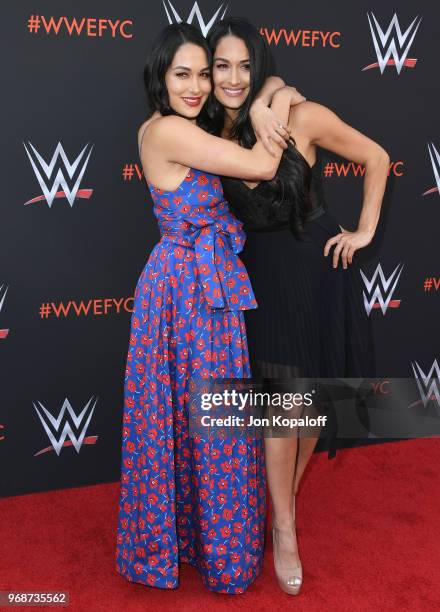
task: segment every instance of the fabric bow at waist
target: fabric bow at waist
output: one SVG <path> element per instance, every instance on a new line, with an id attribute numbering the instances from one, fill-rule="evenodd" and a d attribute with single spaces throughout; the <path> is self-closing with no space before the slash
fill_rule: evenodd
<path id="1" fill-rule="evenodd" d="M 196 265 L 203 293 L 208 304 L 212 308 L 231 310 L 246 310 L 256 308 L 257 304 L 246 269 L 237 254 L 242 251 L 245 241 L 245 235 L 239 222 L 228 215 L 211 219 L 194 219 L 194 223 L 186 219 L 172 220 L 160 220 L 161 236 L 177 244 L 194 249 L 196 258 Z"/>

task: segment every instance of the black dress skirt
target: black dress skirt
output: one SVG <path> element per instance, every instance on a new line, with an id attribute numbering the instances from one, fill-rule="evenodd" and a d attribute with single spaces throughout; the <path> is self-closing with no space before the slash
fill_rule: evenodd
<path id="1" fill-rule="evenodd" d="M 323 253 L 327 240 L 341 231 L 340 226 L 325 205 L 319 163 L 311 168 L 310 194 L 311 212 L 305 225 L 305 232 L 301 241 L 290 231 L 288 223 L 277 223 L 269 220 L 270 188 L 265 181 L 250 189 L 242 180 L 222 177 L 224 194 L 236 216 L 243 221 L 247 236 L 246 245 L 241 257 L 248 271 L 258 305 L 257 309 L 246 312 L 246 325 L 253 377 L 274 379 L 311 378 L 362 378 L 374 376 L 374 364 L 371 322 L 365 311 L 360 273 L 355 261 L 344 270 L 340 259 L 336 270 L 332 264 L 332 250 L 326 258 Z"/>

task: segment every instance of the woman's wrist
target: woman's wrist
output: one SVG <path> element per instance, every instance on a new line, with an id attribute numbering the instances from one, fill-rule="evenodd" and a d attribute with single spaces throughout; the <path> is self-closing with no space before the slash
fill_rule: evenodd
<path id="1" fill-rule="evenodd" d="M 306 102 L 306 99 L 295 87 L 286 85 L 275 92 L 274 97 L 275 99 L 275 95 L 284 96 L 288 99 L 291 106 L 294 106 L 302 102 Z"/>
<path id="2" fill-rule="evenodd" d="M 249 112 L 251 114 L 255 113 L 263 109 L 268 108 L 268 105 L 264 103 L 263 99 L 258 97 L 256 98 L 255 98 L 250 107 Z"/>
<path id="3" fill-rule="evenodd" d="M 294 96 L 293 95 L 292 88 L 286 86 L 277 90 L 274 94 L 272 102 L 282 100 L 291 103 Z"/>
<path id="4" fill-rule="evenodd" d="M 265 107 L 269 107 L 272 101 L 274 95 L 276 91 L 285 86 L 284 81 L 280 77 L 276 76 L 271 76 L 267 78 L 265 83 L 261 90 L 258 93 L 254 101 L 255 102 L 257 101 Z"/>
<path id="5" fill-rule="evenodd" d="M 377 227 L 367 226 L 367 227 L 360 224 L 359 223 L 357 230 L 355 230 L 359 233 L 372 240 L 375 234 L 376 228 Z"/>

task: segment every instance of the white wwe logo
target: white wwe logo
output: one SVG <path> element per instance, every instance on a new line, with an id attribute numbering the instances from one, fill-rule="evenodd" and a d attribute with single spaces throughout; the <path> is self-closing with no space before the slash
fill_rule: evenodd
<path id="1" fill-rule="evenodd" d="M 222 20 L 228 7 L 227 4 L 221 16 L 218 17 L 224 5 L 225 4 L 221 4 L 208 23 L 205 23 L 197 2 L 195 2 L 185 23 L 191 24 L 196 15 L 201 32 L 206 37 L 211 27 L 217 19 Z M 168 11 L 165 0 L 162 0 L 169 24 L 176 23 L 180 23 L 183 21 L 170 1 L 171 0 L 167 0 L 170 11 Z"/>
<path id="2" fill-rule="evenodd" d="M 403 268 L 403 264 L 398 264 L 388 279 L 385 277 L 380 263 L 379 263 L 370 281 L 366 276 L 362 270 L 360 270 L 367 292 L 372 297 L 368 298 L 365 292 L 363 292 L 364 304 L 367 314 L 370 315 L 372 309 L 380 307 L 384 316 L 389 306 L 397 308 L 400 304 L 400 300 L 391 300 Z M 373 285 L 377 284 L 373 292 Z"/>
<path id="3" fill-rule="evenodd" d="M 395 13 L 385 33 L 382 29 L 372 11 L 371 16 L 367 13 L 370 28 L 381 74 L 383 73 L 387 65 L 395 65 L 398 75 L 404 65 L 413 66 L 417 60 L 407 60 L 407 56 L 422 19 L 422 17 L 416 16 L 405 32 L 402 33 L 398 19 Z M 393 60 L 389 60 L 392 55 Z"/>
<path id="4" fill-rule="evenodd" d="M 78 416 L 76 415 L 67 398 L 65 399 L 59 414 L 56 418 L 43 406 L 41 402 L 37 402 L 40 408 L 43 412 L 41 413 L 35 402 L 33 404 L 55 451 L 59 455 L 67 436 L 69 438 L 78 453 L 84 440 L 85 435 L 93 414 L 97 402 L 97 398 L 92 405 L 93 397 L 92 397 Z M 66 411 L 70 417 L 71 423 L 67 417 L 61 432 L 60 431 L 61 424 Z M 74 433 L 71 426 L 72 422 L 76 430 L 80 430 L 78 438 Z M 59 435 L 58 440 L 52 430 L 52 428 Z M 82 429 L 79 428 L 82 424 Z"/>
<path id="5" fill-rule="evenodd" d="M 1 312 L 7 293 L 9 286 L 2 284 L 0 287 L 0 312 Z M 0 339 L 5 339 L 9 333 L 9 329 L 0 329 Z"/>
<path id="6" fill-rule="evenodd" d="M 0 311 L 2 310 L 3 304 L 6 297 L 7 292 L 9 287 L 4 285 L 1 285 L 0 288 Z"/>
<path id="7" fill-rule="evenodd" d="M 440 194 L 440 155 L 432 142 L 428 144 L 428 149 L 432 166 L 437 187 L 427 191 L 422 195 L 427 195 L 428 193 L 432 193 L 436 191 Z"/>
<path id="8" fill-rule="evenodd" d="M 424 407 L 425 407 L 430 400 L 435 398 L 440 407 L 440 391 L 438 386 L 438 382 L 440 378 L 440 369 L 436 358 L 435 359 L 427 376 L 417 362 L 411 363 Z"/>
<path id="9" fill-rule="evenodd" d="M 51 206 L 55 197 L 59 196 L 58 188 L 60 188 L 61 194 L 65 196 L 72 208 L 76 197 L 94 145 L 86 145 L 72 164 L 69 161 L 60 142 L 59 142 L 49 164 L 45 161 L 32 144 L 28 143 L 29 148 L 23 143 L 31 164 L 49 207 Z M 71 182 L 79 166 L 79 173 L 71 190 L 69 187 L 63 172 L 62 168 L 58 168 L 56 176 L 52 180 L 52 174 L 59 157 Z M 27 204 L 43 198 L 35 198 L 25 203 Z M 53 181 L 50 188 L 49 181 Z M 82 197 L 90 197 L 90 194 Z M 83 159 L 82 166 L 79 165 Z M 87 156 L 86 152 L 89 147 Z"/>

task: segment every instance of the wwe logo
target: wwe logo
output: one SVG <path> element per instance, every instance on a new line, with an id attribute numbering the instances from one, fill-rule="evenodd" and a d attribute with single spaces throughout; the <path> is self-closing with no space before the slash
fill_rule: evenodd
<path id="1" fill-rule="evenodd" d="M 201 32 L 206 37 L 213 24 L 217 19 L 222 20 L 228 7 L 228 4 L 219 18 L 218 17 L 224 5 L 225 4 L 221 4 L 208 23 L 205 23 L 197 2 L 195 2 L 186 21 L 190 25 L 196 15 Z M 169 24 L 176 23 L 180 23 L 183 21 L 170 1 L 171 0 L 167 0 L 169 11 L 167 8 L 165 0 L 162 0 Z"/>
<path id="2" fill-rule="evenodd" d="M 78 454 L 83 443 L 92 444 L 96 442 L 97 436 L 89 436 L 85 438 L 86 431 L 91 420 L 97 401 L 92 398 L 87 403 L 81 413 L 77 416 L 71 406 L 67 398 L 65 399 L 59 414 L 56 418 L 43 406 L 41 402 L 33 403 L 35 409 L 51 442 L 53 448 L 59 456 L 62 447 L 73 445 Z M 35 456 L 48 451 L 52 447 L 47 447 L 36 453 Z M 74 432 L 72 427 L 79 432 L 79 437 Z M 67 436 L 71 442 L 65 441 Z M 66 420 L 64 417 L 67 411 Z"/>
<path id="3" fill-rule="evenodd" d="M 424 196 L 436 192 L 440 193 L 440 155 L 432 142 L 428 144 L 428 150 L 433 170 L 436 183 L 436 187 L 433 187 L 429 189 L 422 194 Z"/>
<path id="4" fill-rule="evenodd" d="M 2 284 L 0 287 L 0 312 L 1 312 L 6 296 L 9 287 Z M 9 330 L 10 329 L 0 329 L 0 340 L 4 339 L 8 336 Z"/>
<path id="5" fill-rule="evenodd" d="M 403 268 L 403 264 L 398 264 L 393 272 L 388 279 L 385 277 L 380 263 L 379 263 L 370 282 L 362 270 L 360 270 L 367 292 L 370 297 L 368 298 L 365 292 L 363 292 L 364 304 L 368 317 L 373 308 L 381 308 L 384 316 L 388 307 L 397 308 L 400 304 L 401 300 L 391 300 Z"/>
<path id="6" fill-rule="evenodd" d="M 364 71 L 378 66 L 382 75 L 387 66 L 395 66 L 399 75 L 403 66 L 411 68 L 415 66 L 417 59 L 413 59 L 407 58 L 408 53 L 423 17 L 416 16 L 405 32 L 402 33 L 398 19 L 395 13 L 385 33 L 382 29 L 372 11 L 371 16 L 367 13 L 371 33 L 378 61 L 378 63 L 371 64 L 362 69 Z"/>
<path id="7" fill-rule="evenodd" d="M 426 375 L 417 362 L 411 363 L 424 407 L 425 407 L 430 400 L 436 399 L 438 405 L 440 406 L 440 392 L 438 384 L 440 376 L 440 369 L 436 358 L 435 359 L 428 374 Z"/>
<path id="8" fill-rule="evenodd" d="M 23 143 L 27 154 L 44 195 L 33 198 L 24 203 L 25 205 L 39 201 L 46 200 L 50 208 L 54 199 L 57 198 L 66 197 L 72 208 L 76 197 L 89 199 L 93 192 L 93 189 L 79 189 L 80 184 L 84 174 L 92 151 L 93 145 L 87 144 L 72 164 L 69 161 L 60 142 L 59 142 L 49 164 L 45 161 L 32 144 L 29 142 L 28 147 Z M 63 171 L 63 167 L 70 181 L 74 180 L 73 188 L 69 188 L 67 180 Z M 58 169 L 55 177 L 51 178 L 55 167 L 59 159 Z M 76 173 L 76 179 L 72 179 Z M 88 154 L 85 153 L 89 149 Z"/>

